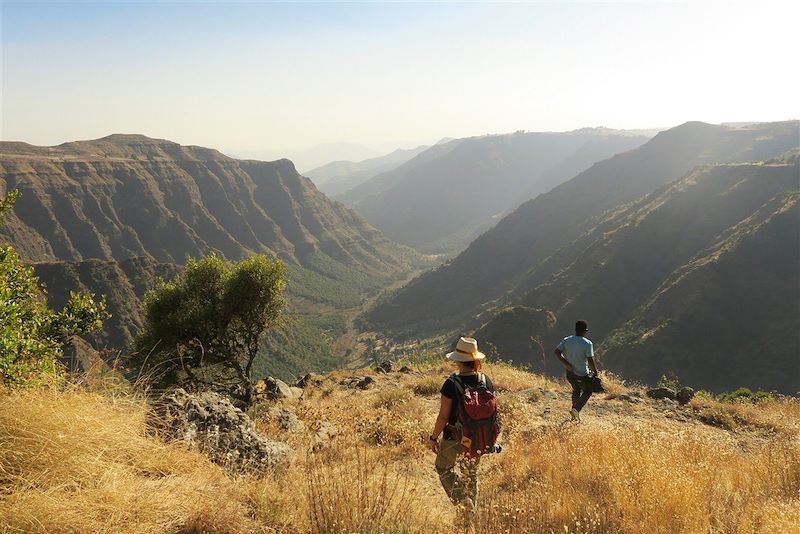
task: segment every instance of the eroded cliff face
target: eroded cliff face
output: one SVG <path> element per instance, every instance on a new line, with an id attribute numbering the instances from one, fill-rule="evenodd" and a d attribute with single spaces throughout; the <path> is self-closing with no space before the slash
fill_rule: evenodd
<path id="1" fill-rule="evenodd" d="M 185 259 L 216 251 L 233 260 L 261 251 L 301 265 L 314 253 L 323 253 L 346 265 L 370 272 L 389 273 L 405 269 L 408 251 L 394 245 L 350 210 L 327 199 L 286 160 L 267 162 L 235 160 L 213 150 L 136 136 L 114 135 L 95 141 L 69 143 L 55 147 L 36 147 L 20 143 L 0 143 L 0 170 L 4 190 L 19 189 L 22 195 L 0 235 L 14 246 L 27 261 L 78 261 L 86 259 L 124 260 L 133 257 L 150 257 L 161 263 L 183 263 Z"/>
<path id="2" fill-rule="evenodd" d="M 0 143 L 0 195 L 17 188 L 22 194 L 0 230 L 0 241 L 13 244 L 25 261 L 34 265 L 52 306 L 61 307 L 73 289 L 107 296 L 111 315 L 104 332 L 90 339 L 96 347 L 126 348 L 141 324 L 139 300 L 159 277 L 170 279 L 187 259 L 216 252 L 233 261 L 258 252 L 284 259 L 288 267 L 290 302 L 303 310 L 298 320 L 323 308 L 330 314 L 357 305 L 388 281 L 398 278 L 420 260 L 420 255 L 387 239 L 351 210 L 325 197 L 285 159 L 272 162 L 237 160 L 210 149 L 182 145 L 137 135 L 113 135 L 99 140 L 69 143 L 53 147 L 39 147 L 13 142 Z M 329 363 L 337 359 L 329 347 L 316 345 L 299 354 L 293 349 L 291 363 L 275 362 L 285 374 L 305 371 L 306 353 Z M 313 326 L 305 325 L 306 338 L 324 340 L 325 333 Z M 283 358 L 278 348 L 272 347 L 272 360 Z"/>

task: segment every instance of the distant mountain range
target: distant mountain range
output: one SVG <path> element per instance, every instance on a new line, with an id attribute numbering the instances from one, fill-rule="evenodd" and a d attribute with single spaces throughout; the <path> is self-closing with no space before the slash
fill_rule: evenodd
<path id="1" fill-rule="evenodd" d="M 319 190 L 331 197 L 344 192 L 368 180 L 376 175 L 394 168 L 409 160 L 424 151 L 429 147 L 424 145 L 411 149 L 398 149 L 386 155 L 356 162 L 352 161 L 335 161 L 303 173 L 314 181 Z"/>
<path id="2" fill-rule="evenodd" d="M 303 173 L 307 170 L 316 168 L 329 162 L 345 160 L 359 161 L 380 156 L 380 152 L 374 149 L 359 144 L 343 142 L 333 142 L 320 144 L 306 148 L 290 150 L 278 150 L 272 149 L 258 150 L 232 149 L 222 151 L 226 154 L 238 159 L 250 159 L 268 161 L 280 159 L 289 159 L 294 162 L 297 168 Z"/>
<path id="3" fill-rule="evenodd" d="M 211 149 L 183 145 L 136 135 L 113 135 L 99 140 L 68 143 L 54 147 L 35 147 L 24 143 L 0 142 L 0 194 L 18 188 L 22 194 L 0 231 L 0 239 L 11 243 L 27 262 L 35 263 L 53 301 L 63 300 L 70 289 L 86 288 L 108 295 L 113 316 L 102 339 L 118 348 L 128 343 L 139 322 L 138 299 L 156 277 L 173 274 L 188 257 L 198 257 L 215 251 L 230 259 L 239 259 L 254 253 L 266 253 L 286 261 L 289 271 L 289 290 L 295 303 L 308 302 L 299 308 L 317 305 L 335 309 L 357 306 L 368 292 L 374 292 L 411 269 L 420 257 L 413 251 L 391 242 L 351 210 L 324 197 L 310 180 L 299 175 L 290 161 L 261 162 L 233 159 Z M 319 334 L 318 344 L 326 346 L 324 335 Z"/>
<path id="4" fill-rule="evenodd" d="M 399 166 L 376 176 L 334 197 L 350 206 L 390 238 L 425 253 L 450 254 L 460 251 L 475 237 L 495 224 L 506 214 L 528 199 L 572 177 L 598 161 L 640 146 L 648 140 L 647 135 L 597 128 L 564 133 L 520 133 L 460 139 L 434 146 Z"/>
<path id="5" fill-rule="evenodd" d="M 392 333 L 399 339 L 469 331 L 496 347 L 499 355 L 551 372 L 560 372 L 552 357 L 552 346 L 561 336 L 569 334 L 575 319 L 584 318 L 590 322 L 590 335 L 602 349 L 604 364 L 627 377 L 652 382 L 662 373 L 674 372 L 691 384 L 716 389 L 747 385 L 795 392 L 800 379 L 798 321 L 800 253 L 797 202 L 800 179 L 796 154 L 800 124 L 795 121 L 738 127 L 688 123 L 661 133 L 641 147 L 598 163 L 555 189 L 523 204 L 449 263 L 421 276 L 375 307 L 367 317 L 375 330 Z"/>

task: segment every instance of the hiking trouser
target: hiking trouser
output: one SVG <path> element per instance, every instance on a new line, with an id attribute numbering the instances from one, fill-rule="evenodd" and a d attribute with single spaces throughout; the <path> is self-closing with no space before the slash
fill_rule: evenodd
<path id="1" fill-rule="evenodd" d="M 439 443 L 439 451 L 436 457 L 435 466 L 444 490 L 452 502 L 457 505 L 464 503 L 466 498 L 471 498 L 473 510 L 477 503 L 478 483 L 477 477 L 478 459 L 471 459 L 461 455 L 461 445 L 459 441 L 444 439 Z M 458 463 L 459 473 L 454 469 Z"/>
<path id="2" fill-rule="evenodd" d="M 585 377 L 579 376 L 567 370 L 566 376 L 568 381 L 572 386 L 572 408 L 578 411 L 582 409 L 592 395 L 592 389 L 589 380 L 589 376 Z"/>

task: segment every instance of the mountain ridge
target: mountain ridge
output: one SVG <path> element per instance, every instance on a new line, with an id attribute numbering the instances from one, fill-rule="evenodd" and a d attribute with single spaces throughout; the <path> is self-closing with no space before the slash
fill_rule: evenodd
<path id="1" fill-rule="evenodd" d="M 505 295 L 514 293 L 520 280 L 529 280 L 524 287 L 531 288 L 568 265 L 569 258 L 554 257 L 542 272 L 537 271 L 541 265 L 558 251 L 600 223 L 614 211 L 679 178 L 700 164 L 774 158 L 798 146 L 798 121 L 756 125 L 746 129 L 736 129 L 695 122 L 691 122 L 660 133 L 640 147 L 599 162 L 570 180 L 526 202 L 477 239 L 453 260 L 438 268 L 421 275 L 371 310 L 366 317 L 373 329 L 384 331 L 388 335 L 403 338 L 450 332 L 474 322 L 476 317 L 501 303 Z"/>

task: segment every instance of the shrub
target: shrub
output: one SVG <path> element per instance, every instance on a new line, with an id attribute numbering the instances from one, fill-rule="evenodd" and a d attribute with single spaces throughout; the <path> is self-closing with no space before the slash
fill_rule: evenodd
<path id="1" fill-rule="evenodd" d="M 743 387 L 732 392 L 720 393 L 717 398 L 723 402 L 736 402 L 757 403 L 775 399 L 771 393 L 760 390 L 753 392 L 749 388 Z"/>
<path id="2" fill-rule="evenodd" d="M 258 254 L 237 263 L 227 261 L 213 254 L 200 260 L 190 260 L 175 282 L 160 281 L 156 288 L 147 293 L 143 301 L 144 326 L 135 341 L 134 363 L 157 383 L 185 382 L 190 385 L 214 386 L 249 404 L 252 396 L 251 375 L 254 360 L 260 349 L 265 332 L 278 322 L 284 303 L 285 271 L 282 263 Z"/>
<path id="3" fill-rule="evenodd" d="M 73 336 L 98 330 L 102 327 L 102 322 L 107 316 L 105 299 L 96 302 L 92 295 L 72 293 L 65 308 L 59 312 L 49 309 L 32 269 L 23 265 L 12 246 L 0 247 L 0 384 L 10 388 L 33 384 L 42 373 L 55 373 L 57 360 L 63 355 L 63 347 Z M 9 209 L 18 195 L 14 191 L 0 202 L 0 222 L 2 222 L 2 214 Z"/>

